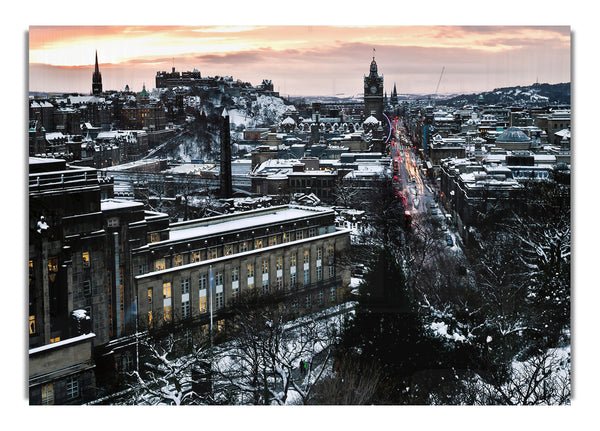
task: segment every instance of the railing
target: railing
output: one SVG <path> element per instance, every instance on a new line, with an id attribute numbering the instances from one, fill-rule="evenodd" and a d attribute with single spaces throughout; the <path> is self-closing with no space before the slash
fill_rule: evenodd
<path id="1" fill-rule="evenodd" d="M 89 185 L 99 185 L 97 173 L 93 170 L 85 170 L 84 172 L 78 171 L 63 171 L 47 173 L 33 174 L 29 175 L 29 191 L 41 191 L 54 188 L 66 188 Z"/>

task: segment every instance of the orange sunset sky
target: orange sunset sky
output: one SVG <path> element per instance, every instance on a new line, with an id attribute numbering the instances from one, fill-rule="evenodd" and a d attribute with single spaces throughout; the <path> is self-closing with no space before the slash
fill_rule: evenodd
<path id="1" fill-rule="evenodd" d="M 270 79 L 283 96 L 336 95 L 352 96 L 362 92 L 362 77 L 369 72 L 369 65 L 373 54 L 384 77 L 385 90 L 389 95 L 395 82 L 399 93 L 427 94 L 435 92 L 441 72 L 445 67 L 438 93 L 478 92 L 506 86 L 569 82 L 571 66 L 571 28 L 567 26 L 378 26 L 233 25 L 229 26 L 29 26 L 29 91 L 90 93 L 95 53 L 97 49 L 104 90 L 123 90 L 127 84 L 134 91 L 154 88 L 156 71 L 170 71 L 173 66 L 179 71 L 198 69 L 203 76 L 228 76 L 257 85 L 264 79 Z"/>

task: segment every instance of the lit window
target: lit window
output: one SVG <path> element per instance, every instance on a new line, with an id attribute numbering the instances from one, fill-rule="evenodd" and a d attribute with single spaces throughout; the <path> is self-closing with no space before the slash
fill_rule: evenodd
<path id="1" fill-rule="evenodd" d="M 152 297 L 153 291 L 150 287 L 148 290 L 147 288 L 147 293 L 148 303 L 152 304 Z"/>
<path id="2" fill-rule="evenodd" d="M 90 253 L 86 251 L 82 253 L 82 259 L 83 267 L 86 268 L 90 267 Z"/>
<path id="3" fill-rule="evenodd" d="M 271 236 L 269 239 L 269 246 L 277 245 L 277 236 Z"/>
<path id="4" fill-rule="evenodd" d="M 283 257 L 280 256 L 276 258 L 276 269 L 279 270 L 283 269 Z"/>
<path id="5" fill-rule="evenodd" d="M 268 274 L 268 260 L 262 260 L 262 274 Z"/>
<path id="6" fill-rule="evenodd" d="M 166 267 L 164 258 L 160 258 L 160 259 L 155 260 L 155 266 L 154 264 L 155 271 L 157 271 L 164 270 Z"/>
<path id="7" fill-rule="evenodd" d="M 199 250 L 192 252 L 192 262 L 200 262 L 201 260 L 201 255 Z"/>
<path id="8" fill-rule="evenodd" d="M 183 265 L 183 255 L 179 254 L 174 256 L 174 265 L 175 267 Z"/>
<path id="9" fill-rule="evenodd" d="M 150 242 L 152 243 L 161 241 L 160 240 L 160 234 L 157 232 L 155 232 L 150 234 Z"/>
<path id="10" fill-rule="evenodd" d="M 240 252 L 244 252 L 248 251 L 248 243 L 247 241 L 243 241 L 242 243 L 241 241 L 239 248 L 240 246 Z"/>
<path id="11" fill-rule="evenodd" d="M 224 329 L 225 325 L 225 320 L 223 319 L 217 321 L 217 331 L 220 332 Z"/>
<path id="12" fill-rule="evenodd" d="M 252 290 L 254 287 L 254 264 L 250 263 L 251 264 L 247 264 L 247 286 L 248 290 Z"/>
<path id="13" fill-rule="evenodd" d="M 152 328 L 153 324 L 152 316 L 152 312 L 151 310 L 147 312 L 148 320 L 148 327 L 151 328 Z"/>
<path id="14" fill-rule="evenodd" d="M 310 259 L 310 257 L 309 250 L 304 250 L 303 255 L 303 263 L 309 263 Z"/>
<path id="15" fill-rule="evenodd" d="M 166 322 L 170 322 L 172 319 L 172 313 L 171 290 L 171 284 L 172 283 L 168 282 L 163 284 L 163 320 Z"/>
<path id="16" fill-rule="evenodd" d="M 50 384 L 44 385 L 42 387 L 42 405 L 53 405 L 54 403 L 54 396 L 53 385 L 51 382 Z"/>
<path id="17" fill-rule="evenodd" d="M 231 244 L 226 244 L 224 247 L 224 254 L 225 256 L 229 256 L 229 255 L 233 254 L 233 245 Z"/>
<path id="18" fill-rule="evenodd" d="M 48 261 L 48 271 L 52 273 L 54 273 L 58 272 L 58 258 L 56 257 L 50 257 Z"/>
<path id="19" fill-rule="evenodd" d="M 290 266 L 296 267 L 296 253 L 291 253 L 290 258 Z"/>
<path id="20" fill-rule="evenodd" d="M 208 250 L 208 259 L 216 259 L 218 256 L 217 249 L 216 247 Z"/>
<path id="21" fill-rule="evenodd" d="M 163 299 L 171 298 L 171 283 L 169 282 L 165 283 L 163 283 Z"/>
<path id="22" fill-rule="evenodd" d="M 202 313 L 206 313 L 208 309 L 207 308 L 207 300 L 206 289 L 201 289 L 199 295 L 199 312 Z"/>
<path id="23" fill-rule="evenodd" d="M 34 315 L 30 315 L 29 318 L 29 334 L 35 334 L 36 332 L 35 317 Z"/>
<path id="24" fill-rule="evenodd" d="M 288 243 L 290 240 L 290 235 L 291 234 L 283 232 L 285 233 L 282 234 L 282 242 L 284 243 Z"/>
<path id="25" fill-rule="evenodd" d="M 55 343 L 60 341 L 60 337 L 55 337 L 50 339 L 50 343 Z"/>
<path id="26" fill-rule="evenodd" d="M 255 239 L 254 249 L 259 249 L 263 247 L 263 240 L 261 239 Z"/>
<path id="27" fill-rule="evenodd" d="M 166 322 L 170 322 L 172 319 L 172 307 L 169 305 L 163 307 L 163 320 Z"/>

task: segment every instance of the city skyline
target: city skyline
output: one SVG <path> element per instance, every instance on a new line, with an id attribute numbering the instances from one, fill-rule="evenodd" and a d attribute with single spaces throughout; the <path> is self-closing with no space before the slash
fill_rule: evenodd
<path id="1" fill-rule="evenodd" d="M 385 90 L 389 95 L 395 83 L 399 94 L 431 94 L 438 90 L 438 94 L 482 92 L 509 86 L 571 82 L 571 30 L 569 26 L 239 26 L 30 26 L 29 31 L 29 91 L 90 93 L 95 54 L 97 50 L 104 89 L 122 91 L 126 85 L 133 91 L 154 88 L 156 71 L 170 71 L 173 66 L 178 71 L 199 70 L 203 76 L 228 76 L 257 85 L 264 79 L 270 79 L 282 96 L 358 96 L 362 91 L 362 80 L 374 55 L 384 80 Z"/>

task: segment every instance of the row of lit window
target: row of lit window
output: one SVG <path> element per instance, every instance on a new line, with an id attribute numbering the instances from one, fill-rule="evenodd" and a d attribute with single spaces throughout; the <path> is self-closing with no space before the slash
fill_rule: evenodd
<path id="1" fill-rule="evenodd" d="M 243 241 L 235 244 L 230 243 L 223 245 L 223 256 L 227 256 L 235 254 L 235 247 L 237 244 L 239 253 L 249 251 L 249 241 Z M 264 247 L 267 240 L 269 246 L 273 246 L 279 244 L 278 236 L 274 235 L 266 238 L 258 238 L 254 240 L 254 249 L 260 249 Z M 206 259 L 209 260 L 220 257 L 218 251 L 219 247 L 213 247 L 206 250 Z M 160 258 L 155 261 L 154 271 L 158 271 L 166 269 L 166 258 Z M 201 250 L 195 250 L 191 252 L 190 263 L 201 262 Z M 178 254 L 173 257 L 173 266 L 175 267 L 184 265 L 184 254 Z M 281 243 L 287 243 L 291 241 L 294 233 L 283 233 L 281 237 Z M 304 239 L 303 230 L 295 231 L 295 239 L 299 240 Z M 317 233 L 316 228 L 309 228 L 307 237 L 314 237 Z M 151 233 L 151 242 L 156 242 L 160 239 L 157 233 Z"/>
<path id="2" fill-rule="evenodd" d="M 172 320 L 172 290 L 170 281 L 163 284 L 163 319 L 166 323 Z M 209 284 L 208 273 L 199 275 L 199 313 L 208 313 L 207 302 L 207 291 Z M 191 310 L 189 297 L 190 289 L 190 278 L 183 278 L 181 282 L 182 308 L 182 319 L 190 317 Z M 214 275 L 215 295 L 215 309 L 223 308 L 224 302 L 223 283 L 223 271 L 216 271 Z M 233 267 L 231 271 L 231 292 L 232 300 L 237 300 L 239 296 L 239 283 L 240 267 Z M 263 275 L 262 282 L 263 294 L 269 293 L 269 261 L 264 259 L 261 266 Z M 250 292 L 255 287 L 254 274 L 254 263 L 246 264 L 247 288 Z M 291 254 L 290 259 L 290 281 L 293 286 L 297 281 L 297 274 L 295 270 L 296 262 L 296 254 Z M 323 281 L 323 274 L 321 262 L 322 251 L 319 247 L 317 251 L 316 273 L 317 281 Z M 305 286 L 310 283 L 310 270 L 305 264 L 303 273 Z M 283 273 L 278 273 L 276 277 L 276 285 L 278 289 L 283 288 Z M 283 270 L 283 257 L 279 255 L 276 259 L 276 270 Z M 303 254 L 303 262 L 307 265 L 310 261 L 309 251 L 305 250 Z M 148 302 L 152 305 L 153 297 L 153 291 L 150 287 L 147 291 Z M 330 261 L 329 272 L 330 279 L 335 277 L 335 268 Z M 152 326 L 152 309 L 148 313 L 148 324 Z M 333 245 L 328 248 L 328 254 L 333 255 Z"/>

